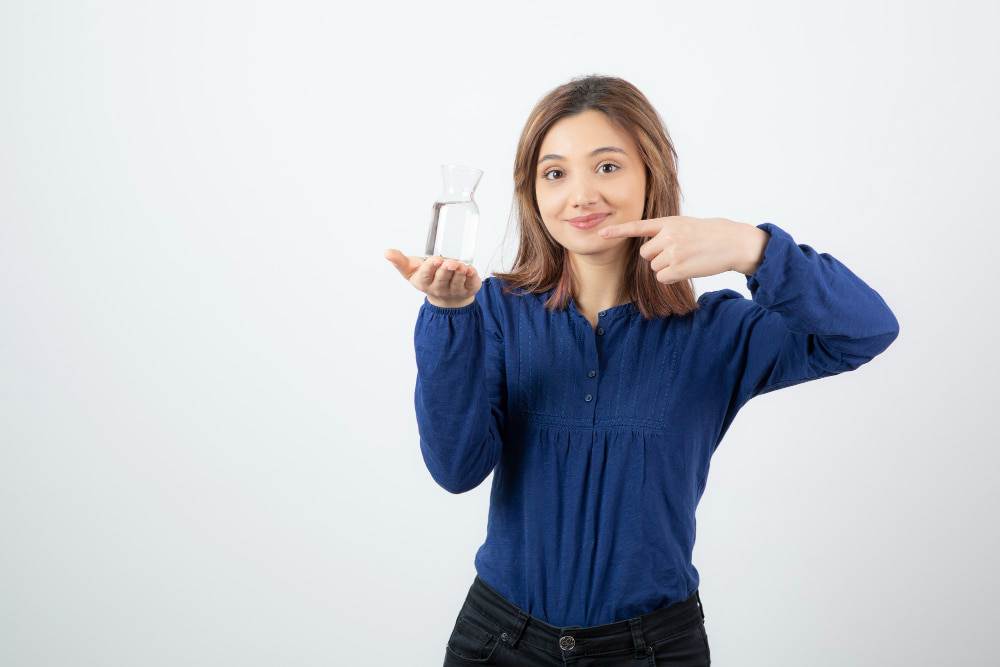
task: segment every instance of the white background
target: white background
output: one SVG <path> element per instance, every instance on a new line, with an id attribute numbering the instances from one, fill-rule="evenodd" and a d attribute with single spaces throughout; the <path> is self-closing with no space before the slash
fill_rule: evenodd
<path id="1" fill-rule="evenodd" d="M 513 258 L 499 253 L 511 210 L 513 156 L 525 118 L 542 94 L 577 75 L 618 75 L 639 87 L 661 113 L 678 149 L 684 215 L 776 223 L 800 242 L 839 258 L 882 295 L 900 320 L 901 336 L 885 353 L 857 371 L 760 397 L 747 405 L 717 452 L 699 515 L 695 554 L 714 665 L 984 665 L 996 652 L 998 574 L 996 286 L 1000 75 L 996 3 L 865 0 L 831 3 L 775 2 L 344 3 L 328 2 L 4 2 L 0 9 L 0 660 L 3 666 L 437 665 L 472 577 L 474 555 L 485 534 L 489 483 L 457 497 L 435 486 L 420 457 L 413 405 L 413 326 L 422 297 L 381 256 L 389 246 L 420 254 L 443 162 L 474 165 L 486 171 L 476 196 L 482 213 L 476 263 L 482 274 Z M 727 287 L 748 293 L 743 277 L 733 273 L 696 282 L 699 292 Z"/>

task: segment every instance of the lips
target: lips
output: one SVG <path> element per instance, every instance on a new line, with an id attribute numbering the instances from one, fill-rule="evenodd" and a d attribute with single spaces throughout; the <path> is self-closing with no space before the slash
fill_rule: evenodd
<path id="1" fill-rule="evenodd" d="M 597 225 L 609 216 L 609 213 L 596 213 L 587 216 L 583 216 L 567 220 L 568 223 L 579 229 L 588 229 Z"/>

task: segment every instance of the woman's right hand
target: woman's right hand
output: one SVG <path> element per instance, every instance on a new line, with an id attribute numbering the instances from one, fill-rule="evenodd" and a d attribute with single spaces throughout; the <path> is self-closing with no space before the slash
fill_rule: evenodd
<path id="1" fill-rule="evenodd" d="M 445 259 L 439 256 L 432 256 L 425 259 L 413 256 L 406 256 L 397 249 L 387 249 L 384 254 L 385 258 L 390 261 L 404 278 L 416 288 L 427 295 L 428 302 L 438 307 L 453 308 L 463 307 L 472 303 L 482 283 L 474 267 L 452 259 Z"/>

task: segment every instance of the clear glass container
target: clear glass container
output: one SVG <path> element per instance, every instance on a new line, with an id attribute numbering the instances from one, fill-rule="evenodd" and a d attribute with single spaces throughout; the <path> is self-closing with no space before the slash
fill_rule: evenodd
<path id="1" fill-rule="evenodd" d="M 473 198 L 474 192 L 484 172 L 478 169 L 455 165 L 441 165 L 445 191 L 435 201 L 428 233 L 424 257 L 437 256 L 456 259 L 466 264 L 472 264 L 479 218 L 479 209 Z"/>

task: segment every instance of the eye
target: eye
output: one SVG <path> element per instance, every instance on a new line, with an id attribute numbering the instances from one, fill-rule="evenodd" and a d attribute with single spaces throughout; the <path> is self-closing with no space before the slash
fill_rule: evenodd
<path id="1" fill-rule="evenodd" d="M 611 167 L 614 169 L 603 171 L 603 173 L 608 174 L 613 173 L 621 167 L 613 162 L 607 162 L 598 166 L 598 170 L 602 170 L 606 167 Z M 542 174 L 542 178 L 545 180 L 556 180 L 553 178 L 549 178 L 550 174 L 562 174 L 561 170 L 555 169 L 550 169 Z"/>

